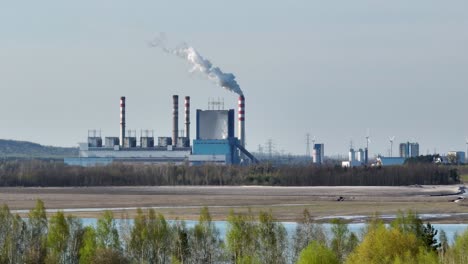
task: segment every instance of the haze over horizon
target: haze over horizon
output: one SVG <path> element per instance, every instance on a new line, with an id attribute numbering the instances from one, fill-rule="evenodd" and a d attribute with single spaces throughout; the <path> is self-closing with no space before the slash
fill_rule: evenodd
<path id="1" fill-rule="evenodd" d="M 397 155 L 399 142 L 419 141 L 421 154 L 466 149 L 465 140 L 468 136 L 466 101 L 468 97 L 468 15 L 468 2 L 459 0 L 445 2 L 432 0 L 390 1 L 361 0 L 348 2 L 294 1 L 279 3 L 264 0 L 225 2 L 211 0 L 184 3 L 157 1 L 90 1 L 68 2 L 47 0 L 35 2 L 0 2 L 0 62 L 2 101 L 0 105 L 0 138 L 32 141 L 46 145 L 69 146 L 85 141 L 88 129 L 101 129 L 104 136 L 119 136 L 119 96 L 127 96 L 127 127 L 134 130 L 153 129 L 156 136 L 169 136 L 171 132 L 171 107 L 173 94 L 190 95 L 192 99 L 191 134 L 195 136 L 195 109 L 207 107 L 208 98 L 224 98 L 226 108 L 237 108 L 237 95 L 218 87 L 201 74 L 189 73 L 190 64 L 147 45 L 160 32 L 166 32 L 169 41 L 176 44 L 185 41 L 226 72 L 234 73 L 246 97 L 246 140 L 248 150 L 255 151 L 271 137 L 280 151 L 304 154 L 306 132 L 325 145 L 325 155 L 346 154 L 351 140 L 356 147 L 365 147 L 366 130 L 370 128 L 370 156 L 380 153 L 386 155 L 390 146 L 388 136 L 396 136 L 392 154 Z"/>

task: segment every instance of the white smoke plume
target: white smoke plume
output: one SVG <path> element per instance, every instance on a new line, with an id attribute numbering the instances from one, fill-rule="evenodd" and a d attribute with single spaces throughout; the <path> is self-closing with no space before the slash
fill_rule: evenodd
<path id="1" fill-rule="evenodd" d="M 163 51 L 177 56 L 185 60 L 191 64 L 192 68 L 189 72 L 200 72 L 207 76 L 211 80 L 217 84 L 217 85 L 240 95 L 243 95 L 243 93 L 235 78 L 236 78 L 234 74 L 230 73 L 224 73 L 219 67 L 215 67 L 209 60 L 205 58 L 197 52 L 194 48 L 190 46 L 185 43 L 183 43 L 175 48 L 167 48 L 165 44 L 166 42 L 165 36 L 162 34 L 149 44 L 153 47 L 160 47 Z"/>

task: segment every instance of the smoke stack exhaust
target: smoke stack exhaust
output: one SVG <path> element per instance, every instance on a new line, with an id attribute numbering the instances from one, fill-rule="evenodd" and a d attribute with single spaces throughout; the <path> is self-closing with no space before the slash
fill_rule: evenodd
<path id="1" fill-rule="evenodd" d="M 173 122 L 172 145 L 175 146 L 177 145 L 178 135 L 178 95 L 173 95 Z"/>
<path id="2" fill-rule="evenodd" d="M 125 146 L 124 145 L 125 133 L 125 98 L 123 95 L 120 99 L 120 139 L 119 137 L 120 142 L 119 142 L 121 147 Z"/>
<path id="3" fill-rule="evenodd" d="M 238 130 L 239 128 L 238 134 L 240 142 L 241 147 L 245 147 L 245 98 L 242 94 L 239 98 L 238 103 Z"/>
<path id="4" fill-rule="evenodd" d="M 186 137 L 190 146 L 190 96 L 185 96 L 185 129 Z"/>

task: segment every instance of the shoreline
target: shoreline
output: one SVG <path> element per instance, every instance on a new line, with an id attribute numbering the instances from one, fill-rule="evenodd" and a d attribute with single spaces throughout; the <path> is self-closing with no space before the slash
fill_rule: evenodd
<path id="1" fill-rule="evenodd" d="M 465 193 L 459 194 L 463 186 L 458 185 L 421 186 L 343 186 L 331 187 L 325 186 L 303 187 L 236 186 L 142 186 L 132 187 L 128 186 L 118 187 L 0 187 L 0 204 L 7 204 L 12 212 L 16 212 L 23 216 L 33 207 L 37 199 L 43 200 L 50 214 L 60 210 L 72 215 L 83 218 L 98 218 L 105 209 L 112 210 L 116 218 L 135 216 L 137 208 L 147 209 L 152 208 L 164 215 L 166 219 L 197 220 L 201 208 L 207 205 L 214 220 L 225 220 L 232 209 L 238 213 L 251 211 L 256 216 L 258 212 L 271 210 L 277 221 L 288 221 L 295 222 L 301 218 L 303 210 L 307 209 L 318 222 L 328 222 L 334 218 L 341 217 L 353 223 L 365 222 L 368 216 L 379 214 L 387 221 L 399 211 L 413 210 L 420 215 L 427 215 L 427 221 L 434 223 L 468 223 L 468 205 Z"/>
<path id="2" fill-rule="evenodd" d="M 145 211 L 151 209 L 158 211 L 158 209 L 168 209 L 172 207 L 160 208 L 162 207 L 145 207 L 141 208 L 129 207 L 127 208 L 75 208 L 53 209 L 46 209 L 47 216 L 60 211 L 65 213 L 67 215 L 71 215 L 82 218 L 97 218 L 103 214 L 103 212 L 108 211 L 115 213 L 114 217 L 117 219 L 125 219 L 124 215 L 131 216 L 129 215 L 135 216 L 137 208 Z M 468 221 L 464 222 L 457 221 L 456 219 L 464 219 L 468 217 L 468 213 L 455 213 L 433 214 L 426 214 L 418 214 L 423 222 L 454 224 L 468 224 Z M 375 216 L 372 215 L 337 215 L 333 216 L 320 216 L 314 218 L 315 222 L 320 223 L 329 223 L 334 219 L 342 219 L 348 223 L 364 223 Z M 395 214 L 388 215 L 376 215 L 385 222 L 389 222 L 395 219 L 397 215 Z M 29 210 L 11 210 L 11 213 L 18 214 L 23 217 L 27 217 Z M 166 219 L 169 220 L 197 221 L 199 219 L 188 218 L 186 219 L 178 217 Z M 189 208 L 192 209 L 200 209 L 204 206 L 194 206 L 192 207 L 180 207 L 179 209 Z M 216 221 L 226 221 L 227 216 L 220 219 L 212 219 Z M 296 223 L 299 221 L 278 221 L 279 222 L 285 222 Z M 245 208 L 240 206 L 233 206 L 232 209 L 239 208 Z M 211 212 L 212 207 L 208 207 Z M 87 216 L 85 217 L 79 217 L 81 216 Z"/>

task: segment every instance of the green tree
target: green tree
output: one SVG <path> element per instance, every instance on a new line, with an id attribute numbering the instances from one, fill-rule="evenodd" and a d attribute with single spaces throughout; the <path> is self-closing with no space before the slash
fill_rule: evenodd
<path id="1" fill-rule="evenodd" d="M 170 247 L 171 231 L 169 226 L 167 222 L 162 214 L 156 214 L 153 208 L 148 211 L 148 245 L 147 249 L 149 253 L 148 259 L 150 263 L 167 263 L 170 258 Z"/>
<path id="2" fill-rule="evenodd" d="M 304 209 L 301 220 L 300 218 L 296 227 L 295 233 L 293 236 L 293 247 L 292 254 L 293 262 L 295 262 L 299 256 L 300 252 L 305 248 L 313 241 L 317 241 L 322 244 L 327 244 L 327 237 L 323 228 L 323 226 L 315 223 L 313 218 L 307 209 Z"/>
<path id="3" fill-rule="evenodd" d="M 438 264 L 440 263 L 438 254 L 434 251 L 430 250 L 429 251 L 425 248 L 420 248 L 418 255 L 416 257 L 415 263 L 420 264 Z"/>
<path id="4" fill-rule="evenodd" d="M 393 264 L 439 264 L 440 262 L 437 253 L 431 250 L 428 251 L 425 247 L 421 247 L 416 255 L 413 255 L 408 251 L 403 254 L 397 256 L 394 261 Z"/>
<path id="5" fill-rule="evenodd" d="M 222 242 L 219 236 L 219 232 L 216 228 L 212 220 L 211 216 L 207 207 L 203 207 L 200 212 L 199 221 L 195 226 L 190 240 L 191 258 L 194 263 L 216 263 L 220 262 L 221 253 L 220 249 L 222 246 Z"/>
<path id="6" fill-rule="evenodd" d="M 305 249 L 301 251 L 299 258 L 297 262 L 299 264 L 336 264 L 340 263 L 338 258 L 332 250 L 327 247 L 323 244 L 316 241 L 312 241 Z"/>
<path id="7" fill-rule="evenodd" d="M 414 211 L 409 210 L 405 213 L 401 211 L 397 212 L 397 217 L 391 223 L 391 227 L 399 230 L 403 233 L 410 233 L 414 234 L 417 238 L 422 238 L 423 236 L 423 223 L 421 219 L 419 217 Z"/>
<path id="8" fill-rule="evenodd" d="M 111 249 L 117 251 L 121 251 L 120 244 L 119 235 L 112 212 L 110 211 L 105 211 L 102 217 L 99 218 L 97 222 L 96 232 L 97 244 L 97 248 Z"/>
<path id="9" fill-rule="evenodd" d="M 447 251 L 449 247 L 448 239 L 445 231 L 441 229 L 439 238 L 440 240 L 440 248 L 439 246 L 440 253 L 443 257 Z"/>
<path id="10" fill-rule="evenodd" d="M 436 237 L 438 233 L 438 230 L 434 228 L 433 224 L 432 226 L 429 222 L 422 226 L 422 238 L 423 242 L 427 249 L 431 250 L 436 251 L 441 247 L 441 243 L 439 243 Z"/>
<path id="11" fill-rule="evenodd" d="M 171 253 L 173 263 L 189 263 L 191 249 L 189 245 L 189 232 L 184 221 L 176 221 L 172 227 L 172 235 L 173 233 L 172 242 L 172 248 L 171 246 L 172 255 Z"/>
<path id="12" fill-rule="evenodd" d="M 134 260 L 139 261 L 137 262 L 142 263 L 147 258 L 146 249 L 148 242 L 148 221 L 147 217 L 140 208 L 138 208 L 136 217 L 134 219 L 134 223 L 130 233 L 130 237 L 129 250 Z"/>
<path id="13" fill-rule="evenodd" d="M 283 225 L 274 221 L 271 211 L 267 213 L 265 212 L 260 212 L 259 217 L 259 221 L 257 229 L 258 246 L 257 253 L 257 257 L 262 263 L 277 264 L 286 263 L 286 253 L 285 251 L 287 247 L 286 238 L 286 231 Z"/>
<path id="14" fill-rule="evenodd" d="M 412 233 L 406 233 L 397 228 L 386 228 L 384 224 L 375 222 L 369 227 L 362 241 L 348 257 L 347 259 L 347 263 L 365 263 L 374 264 L 372 263 L 387 264 L 394 263 L 394 261 L 406 257 L 405 255 L 412 257 L 416 256 L 419 252 L 421 246 L 423 246 L 420 240 Z"/>
<path id="15" fill-rule="evenodd" d="M 46 214 L 46 210 L 43 201 L 37 200 L 35 208 L 30 211 L 28 215 L 28 235 L 27 237 L 28 243 L 26 255 L 26 263 L 30 263 L 39 264 L 44 263 L 46 255 L 47 232 L 48 230 L 48 222 Z"/>
<path id="16" fill-rule="evenodd" d="M 20 263 L 24 262 L 25 242 L 26 225 L 24 221 L 17 215 L 15 216 L 11 214 L 8 207 L 5 204 L 0 210 L 0 263 Z"/>
<path id="17" fill-rule="evenodd" d="M 122 253 L 132 259 L 132 255 L 130 247 L 131 239 L 131 233 L 133 228 L 134 220 L 129 218 L 128 213 L 123 213 L 125 214 L 121 214 L 121 217 L 119 221 L 118 229 L 120 241 L 120 246 L 122 247 L 123 251 Z"/>
<path id="18" fill-rule="evenodd" d="M 462 235 L 457 236 L 453 245 L 449 250 L 446 259 L 447 263 L 454 264 L 463 264 L 468 263 L 468 229 L 461 234 Z"/>
<path id="19" fill-rule="evenodd" d="M 436 238 L 438 231 L 428 222 L 425 226 L 422 221 L 416 213 L 410 210 L 407 210 L 406 214 L 400 211 L 397 215 L 396 219 L 391 223 L 391 227 L 399 230 L 404 233 L 413 233 L 423 244 L 427 250 L 431 250 L 436 251 L 440 246 Z"/>
<path id="20" fill-rule="evenodd" d="M 254 261 L 256 249 L 257 249 L 257 225 L 255 220 L 251 213 L 250 209 L 248 214 L 235 214 L 234 211 L 231 211 L 228 217 L 228 228 L 226 237 L 227 245 L 227 252 L 231 257 L 234 263 L 243 263 L 249 259 L 250 261 Z"/>
<path id="21" fill-rule="evenodd" d="M 67 223 L 69 231 L 69 235 L 67 243 L 67 250 L 65 255 L 66 263 L 71 264 L 78 264 L 80 255 L 80 249 L 83 242 L 84 229 L 82 224 L 81 219 L 71 216 L 67 216 Z"/>
<path id="22" fill-rule="evenodd" d="M 114 249 L 110 248 L 100 248 L 98 249 L 97 249 L 91 261 L 91 263 L 108 264 L 126 264 L 131 262 L 120 252 Z"/>
<path id="23" fill-rule="evenodd" d="M 84 229 L 82 241 L 81 246 L 79 250 L 79 256 L 80 254 L 79 263 L 82 264 L 92 264 L 96 252 L 97 244 L 96 230 L 92 227 L 85 227 Z"/>
<path id="24" fill-rule="evenodd" d="M 141 209 L 137 210 L 137 215 L 134 221 L 134 225 L 130 234 L 130 241 L 129 245 L 131 254 L 134 260 L 140 263 L 167 263 L 170 259 L 171 241 L 172 235 L 170 227 L 162 214 L 158 214 L 152 209 L 148 210 L 146 215 Z"/>
<path id="25" fill-rule="evenodd" d="M 63 212 L 59 211 L 51 217 L 49 227 L 47 238 L 47 245 L 48 253 L 46 259 L 48 263 L 69 263 L 66 254 L 68 244 L 68 240 L 70 235 L 68 224 L 65 217 Z"/>
<path id="26" fill-rule="evenodd" d="M 343 262 L 348 254 L 354 249 L 358 242 L 357 236 L 349 231 L 347 224 L 341 219 L 333 219 L 332 222 L 331 231 L 332 233 L 331 248 L 334 252 L 340 261 Z"/>

